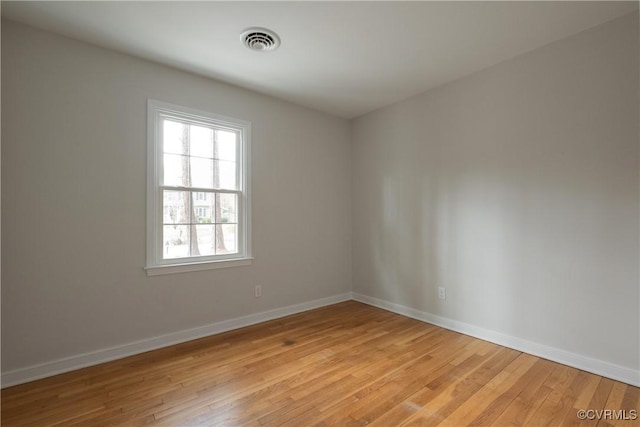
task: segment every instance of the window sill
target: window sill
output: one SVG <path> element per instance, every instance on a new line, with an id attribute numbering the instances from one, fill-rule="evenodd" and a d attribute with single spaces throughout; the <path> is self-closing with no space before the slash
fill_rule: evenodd
<path id="1" fill-rule="evenodd" d="M 171 274 L 186 272 L 199 271 L 215 269 L 236 267 L 250 265 L 254 258 L 251 257 L 247 258 L 239 258 L 227 260 L 213 261 L 183 264 L 174 264 L 154 266 L 146 267 L 145 269 L 148 276 L 153 276 Z"/>

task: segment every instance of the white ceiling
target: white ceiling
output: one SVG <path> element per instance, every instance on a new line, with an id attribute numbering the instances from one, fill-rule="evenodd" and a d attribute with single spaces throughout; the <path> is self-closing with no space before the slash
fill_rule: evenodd
<path id="1" fill-rule="evenodd" d="M 352 118 L 469 74 L 512 57 L 628 13 L 638 8 L 637 2 L 263 2 L 12 2 L 2 1 L 2 15 L 7 18 L 95 44 L 211 77 L 345 118 Z M 275 52 L 260 53 L 247 50 L 240 42 L 239 34 L 249 26 L 261 26 L 277 31 L 283 43 Z"/>

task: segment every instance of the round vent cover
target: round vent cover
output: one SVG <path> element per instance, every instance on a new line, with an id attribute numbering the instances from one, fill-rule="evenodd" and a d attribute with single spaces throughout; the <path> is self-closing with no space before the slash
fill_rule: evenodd
<path id="1" fill-rule="evenodd" d="M 263 28 L 254 27 L 246 30 L 241 34 L 241 40 L 248 48 L 254 51 L 265 52 L 275 50 L 280 44 L 280 39 L 276 33 L 270 30 Z"/>

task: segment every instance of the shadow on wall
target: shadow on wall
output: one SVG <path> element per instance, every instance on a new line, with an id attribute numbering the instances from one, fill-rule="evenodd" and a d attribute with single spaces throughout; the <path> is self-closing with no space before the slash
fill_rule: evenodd
<path id="1" fill-rule="evenodd" d="M 482 323 L 488 325 L 495 323 L 508 326 L 519 315 L 514 301 L 518 298 L 511 283 L 517 279 L 513 266 L 517 261 L 515 238 L 509 232 L 512 221 L 498 196 L 500 192 L 490 188 L 499 184 L 488 180 L 468 179 L 467 184 L 439 182 L 434 176 L 425 171 L 419 179 L 408 180 L 393 174 L 384 175 L 380 200 L 381 223 L 378 227 L 373 221 L 370 231 L 375 239 L 372 246 L 377 292 L 380 298 L 430 313 L 459 320 L 482 319 Z M 446 287 L 447 299 L 441 301 L 438 297 L 439 286 Z M 451 185 L 459 188 L 441 191 Z"/>

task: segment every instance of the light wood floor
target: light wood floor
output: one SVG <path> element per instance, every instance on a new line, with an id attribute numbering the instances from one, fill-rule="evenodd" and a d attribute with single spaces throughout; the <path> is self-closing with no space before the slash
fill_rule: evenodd
<path id="1" fill-rule="evenodd" d="M 127 425 L 209 425 L 348 426 L 352 425 L 403 426 L 525 425 L 530 426 L 579 424 L 577 409 L 625 409 L 627 417 L 640 408 L 640 389 L 631 386 L 351 301 L 273 321 L 9 388 L 2 391 L 2 425 L 66 426 Z M 627 420 L 594 420 L 584 424 L 638 426 L 640 422 Z"/>

